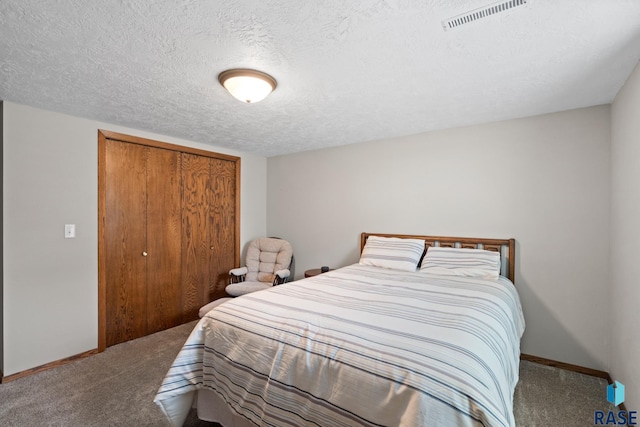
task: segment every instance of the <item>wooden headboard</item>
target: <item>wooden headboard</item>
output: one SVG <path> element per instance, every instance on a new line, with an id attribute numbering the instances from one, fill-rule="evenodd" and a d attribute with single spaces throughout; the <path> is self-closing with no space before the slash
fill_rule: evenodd
<path id="1" fill-rule="evenodd" d="M 429 246 L 449 247 L 478 249 L 482 249 L 501 253 L 501 274 L 515 283 L 515 239 L 470 238 L 448 237 L 398 234 L 368 233 L 363 232 L 361 235 L 361 254 L 368 237 L 372 235 L 376 236 L 406 238 L 420 239 L 425 240 L 425 251 Z"/>

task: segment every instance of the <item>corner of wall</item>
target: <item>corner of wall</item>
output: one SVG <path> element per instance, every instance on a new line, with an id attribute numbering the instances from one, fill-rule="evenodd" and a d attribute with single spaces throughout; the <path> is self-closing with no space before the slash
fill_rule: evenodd
<path id="1" fill-rule="evenodd" d="M 640 131 L 640 124 L 637 119 L 640 109 L 640 63 L 638 63 L 614 99 L 611 109 L 611 205 L 610 274 L 610 316 L 609 371 L 613 379 L 625 384 L 626 393 L 625 406 L 633 410 L 640 408 L 640 372 L 637 361 L 637 355 L 640 350 L 640 331 L 637 327 L 637 302 L 640 298 L 640 290 L 636 285 L 640 269 L 632 246 L 640 237 L 640 225 L 637 220 L 640 210 L 640 201 L 636 184 L 640 178 L 640 146 L 637 142 Z"/>

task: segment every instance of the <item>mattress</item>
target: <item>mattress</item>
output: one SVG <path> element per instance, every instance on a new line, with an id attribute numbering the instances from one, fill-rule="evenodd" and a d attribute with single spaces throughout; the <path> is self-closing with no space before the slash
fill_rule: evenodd
<path id="1" fill-rule="evenodd" d="M 155 400 L 174 425 L 181 425 L 197 390 L 205 390 L 227 405 L 229 412 L 250 424 L 269 426 L 407 426 L 430 425 L 487 426 L 515 426 L 513 414 L 513 393 L 518 380 L 520 341 L 525 326 L 518 294 L 513 284 L 503 277 L 493 280 L 398 271 L 367 266 L 353 265 L 306 279 L 296 281 L 233 299 L 212 310 L 197 324 L 163 381 Z"/>

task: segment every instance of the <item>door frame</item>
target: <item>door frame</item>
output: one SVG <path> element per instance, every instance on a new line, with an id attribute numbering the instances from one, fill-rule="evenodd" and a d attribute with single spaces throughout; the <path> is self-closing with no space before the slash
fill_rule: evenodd
<path id="1" fill-rule="evenodd" d="M 236 163 L 235 173 L 236 191 L 235 210 L 236 214 L 235 229 L 235 264 L 240 266 L 240 193 L 241 161 L 240 157 L 203 150 L 124 134 L 106 130 L 98 129 L 98 351 L 103 352 L 106 348 L 106 302 L 107 287 L 106 280 L 106 242 L 105 238 L 106 216 L 106 140 L 113 140 L 170 150 L 183 153 L 188 153 L 223 160 L 232 161 Z"/>

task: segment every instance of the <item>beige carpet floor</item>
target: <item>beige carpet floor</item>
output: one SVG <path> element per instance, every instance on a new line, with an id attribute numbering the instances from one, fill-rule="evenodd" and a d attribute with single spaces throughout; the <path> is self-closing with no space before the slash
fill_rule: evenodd
<path id="1" fill-rule="evenodd" d="M 153 402 L 154 396 L 167 370 L 196 322 L 111 347 L 102 353 L 59 367 L 0 385 L 0 426 L 32 427 L 43 426 L 87 427 L 100 426 L 169 426 L 161 411 Z M 594 410 L 613 410 L 606 400 L 606 380 L 523 361 L 520 370 L 520 380 L 515 393 L 514 410 L 518 427 L 579 426 L 593 426 Z M 201 421 L 192 412 L 185 425 L 189 427 L 218 425 Z"/>

